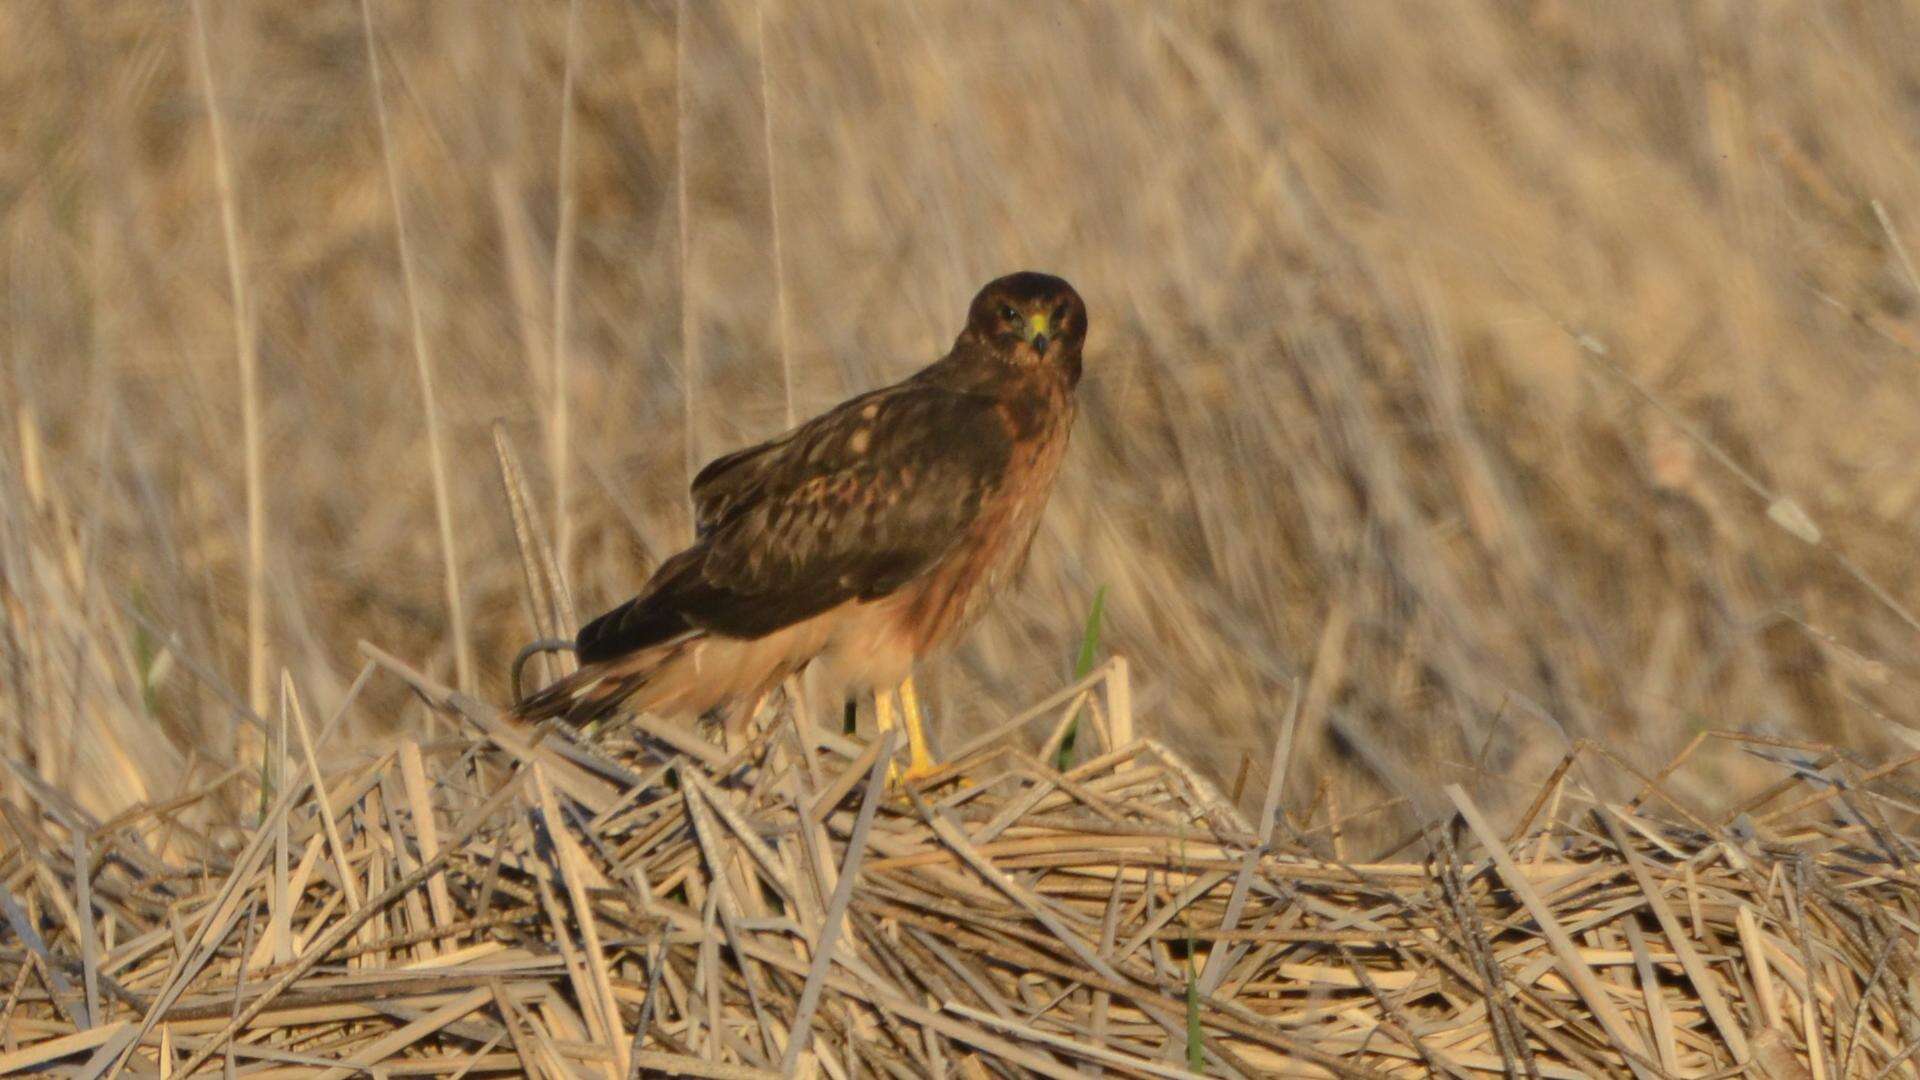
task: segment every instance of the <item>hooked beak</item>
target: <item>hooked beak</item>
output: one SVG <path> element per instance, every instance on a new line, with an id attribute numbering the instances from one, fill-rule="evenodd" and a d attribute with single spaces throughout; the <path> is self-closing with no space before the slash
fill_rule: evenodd
<path id="1" fill-rule="evenodd" d="M 1037 352 L 1045 353 L 1049 340 L 1049 321 L 1047 313 L 1037 313 L 1029 316 L 1029 340 Z"/>

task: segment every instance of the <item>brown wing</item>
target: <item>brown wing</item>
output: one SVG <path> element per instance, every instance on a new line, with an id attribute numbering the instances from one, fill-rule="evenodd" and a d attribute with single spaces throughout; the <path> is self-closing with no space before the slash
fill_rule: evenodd
<path id="1" fill-rule="evenodd" d="M 710 462 L 696 476 L 689 487 L 694 509 L 696 537 L 704 538 L 718 522 L 725 520 L 744 498 L 757 490 L 770 465 L 776 464 L 779 453 L 795 442 L 809 438 L 829 422 L 840 423 L 844 414 L 856 413 L 867 405 L 899 394 L 911 384 L 887 387 L 852 398 L 826 413 L 771 440 L 724 455 Z"/>
<path id="2" fill-rule="evenodd" d="M 584 627 L 576 640 L 580 661 L 590 664 L 699 632 L 754 639 L 849 601 L 883 597 L 933 566 L 961 540 L 989 493 L 1001 483 L 1012 455 L 1013 443 L 991 397 L 910 381 L 863 395 L 769 443 L 717 459 L 694 480 L 697 543 L 662 565 L 641 595 Z"/>

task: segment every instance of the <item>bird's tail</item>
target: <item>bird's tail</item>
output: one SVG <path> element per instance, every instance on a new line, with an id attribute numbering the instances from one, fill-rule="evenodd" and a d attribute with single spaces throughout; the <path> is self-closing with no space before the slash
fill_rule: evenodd
<path id="1" fill-rule="evenodd" d="M 579 727 L 610 713 L 647 688 L 674 650 L 663 649 L 586 664 L 529 696 L 513 708 L 512 715 L 517 719 L 530 722 L 559 718 Z"/>

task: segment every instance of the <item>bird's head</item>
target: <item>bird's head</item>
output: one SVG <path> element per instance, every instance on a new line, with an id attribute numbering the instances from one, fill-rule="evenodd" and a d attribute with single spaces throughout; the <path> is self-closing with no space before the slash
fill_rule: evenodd
<path id="1" fill-rule="evenodd" d="M 1087 331 L 1087 312 L 1081 297 L 1066 280 L 1040 272 L 1024 271 L 998 278 L 982 288 L 971 303 L 967 327 L 962 336 L 982 345 L 992 358 L 1027 370 L 1052 366 L 1062 371 L 1070 382 L 1077 382 L 1081 369 L 1081 354 Z"/>

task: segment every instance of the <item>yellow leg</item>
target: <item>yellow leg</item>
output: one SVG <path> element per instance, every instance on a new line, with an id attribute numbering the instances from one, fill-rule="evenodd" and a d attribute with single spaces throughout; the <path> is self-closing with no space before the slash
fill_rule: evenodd
<path id="1" fill-rule="evenodd" d="M 909 780 L 922 778 L 936 771 L 939 766 L 929 751 L 925 733 L 925 720 L 918 703 L 917 694 L 912 679 L 909 675 L 900 685 L 898 690 L 909 741 L 910 761 L 906 776 Z"/>
<path id="2" fill-rule="evenodd" d="M 875 701 L 876 725 L 881 738 L 894 728 L 898 722 L 895 710 L 892 691 L 875 689 Z M 902 775 L 896 762 L 888 762 L 888 787 L 897 788 L 902 783 Z"/>
<path id="3" fill-rule="evenodd" d="M 903 773 L 896 764 L 889 764 L 889 785 L 895 787 L 906 781 L 915 780 L 931 774 L 939 767 L 929 751 L 924 729 L 925 721 L 919 705 L 915 688 L 910 676 L 895 690 L 875 690 L 876 726 L 882 735 L 891 730 L 904 718 L 909 748 L 909 766 Z M 896 693 L 901 704 L 897 713 L 895 704 Z"/>

